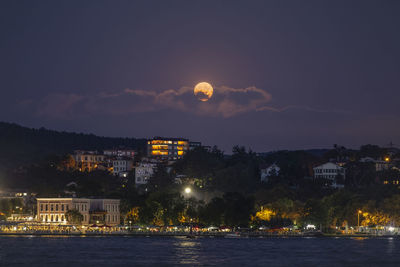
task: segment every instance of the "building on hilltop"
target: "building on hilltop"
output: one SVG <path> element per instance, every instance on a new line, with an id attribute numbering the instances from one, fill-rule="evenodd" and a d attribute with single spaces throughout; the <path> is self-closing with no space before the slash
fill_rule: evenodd
<path id="1" fill-rule="evenodd" d="M 137 185 L 141 185 L 146 184 L 149 182 L 148 181 L 154 173 L 157 167 L 157 164 L 148 162 L 140 162 L 135 168 L 135 184 Z"/>
<path id="2" fill-rule="evenodd" d="M 104 150 L 103 153 L 105 156 L 112 157 L 124 157 L 134 159 L 136 153 L 134 150 L 122 149 L 112 149 L 108 150 Z"/>
<path id="3" fill-rule="evenodd" d="M 202 147 L 202 143 L 200 142 L 196 142 L 190 141 L 189 144 L 189 150 L 192 150 L 199 147 Z"/>
<path id="4" fill-rule="evenodd" d="M 78 198 L 37 198 L 37 221 L 46 224 L 68 224 L 66 214 L 70 210 L 75 210 L 82 214 L 82 225 L 101 224 L 112 226 L 118 225 L 120 222 L 120 211 L 119 209 L 120 199 L 100 199 Z"/>
<path id="5" fill-rule="evenodd" d="M 116 157 L 116 158 L 112 160 L 112 171 L 113 175 L 117 176 L 122 176 L 126 177 L 128 172 L 132 170 L 133 168 L 134 163 L 132 159 L 131 158 L 121 157 Z"/>
<path id="6" fill-rule="evenodd" d="M 280 168 L 281 167 L 277 166 L 274 162 L 274 164 L 267 166 L 261 166 L 260 169 L 260 174 L 261 182 L 268 182 L 269 178 L 269 177 L 274 176 L 279 176 Z"/>
<path id="7" fill-rule="evenodd" d="M 344 187 L 343 183 L 345 179 L 345 168 L 331 162 L 329 162 L 313 168 L 314 172 L 314 179 L 317 180 L 324 180 L 325 186 L 329 186 L 335 188 L 340 188 Z"/>
<path id="8" fill-rule="evenodd" d="M 189 149 L 189 140 L 182 138 L 174 138 L 156 137 L 152 138 L 154 139 L 148 140 L 147 145 L 147 153 L 148 157 L 157 158 L 168 160 L 174 160 L 182 158 L 186 154 Z"/>
<path id="9" fill-rule="evenodd" d="M 75 161 L 76 167 L 78 170 L 83 172 L 86 171 L 90 172 L 97 169 L 101 168 L 105 162 L 105 156 L 101 154 L 100 154 L 96 151 L 86 151 L 78 150 L 74 153 L 73 157 Z"/>

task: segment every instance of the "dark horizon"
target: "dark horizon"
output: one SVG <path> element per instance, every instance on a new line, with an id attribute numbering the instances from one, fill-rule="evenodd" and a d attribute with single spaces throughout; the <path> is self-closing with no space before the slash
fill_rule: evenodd
<path id="1" fill-rule="evenodd" d="M 73 132 L 92 133 L 100 136 L 146 138 L 157 136 L 179 136 L 208 145 L 216 145 L 229 154 L 233 145 L 242 145 L 258 152 L 321 148 L 331 148 L 335 144 L 357 149 L 364 144 L 386 145 L 391 142 L 400 144 L 400 110 L 398 106 L 400 82 L 400 38 L 398 34 L 400 3 L 392 1 L 309 1 L 301 3 L 297 1 L 217 1 L 190 2 L 186 1 L 111 2 L 103 1 L 68 2 L 36 1 L 4 1 L 2 7 L 0 30 L 4 39 L 0 44 L 0 62 L 2 96 L 0 100 L 0 120 L 28 127 Z M 199 102 L 192 93 L 193 87 L 204 80 L 214 86 L 214 96 L 207 102 Z"/>

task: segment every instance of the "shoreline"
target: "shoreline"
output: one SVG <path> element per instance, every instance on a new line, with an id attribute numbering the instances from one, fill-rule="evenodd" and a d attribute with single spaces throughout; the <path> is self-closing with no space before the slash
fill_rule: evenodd
<path id="1" fill-rule="evenodd" d="M 203 237 L 218 238 L 229 238 L 233 239 L 250 238 L 400 238 L 400 235 L 384 235 L 362 234 L 326 234 L 322 233 L 316 234 L 274 234 L 246 233 L 242 233 L 238 235 L 231 235 L 234 233 L 209 233 L 195 234 L 191 235 L 187 233 L 118 233 L 34 233 L 12 232 L 0 232 L 0 237 L 3 236 L 50 236 L 93 237 L 110 237 L 114 236 L 127 237 L 178 237 L 199 238 Z"/>

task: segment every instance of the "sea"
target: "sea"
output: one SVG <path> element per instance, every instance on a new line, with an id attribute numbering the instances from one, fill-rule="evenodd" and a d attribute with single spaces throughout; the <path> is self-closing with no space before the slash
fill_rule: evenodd
<path id="1" fill-rule="evenodd" d="M 0 236 L 0 266 L 129 266 L 274 266 L 400 266 L 400 238 L 393 237 L 381 238 L 337 238 L 317 237 L 297 238 L 293 237 L 283 238 L 241 238 L 203 237 L 192 239 L 184 237 L 145 237 L 119 236 L 89 237 L 67 236 Z"/>

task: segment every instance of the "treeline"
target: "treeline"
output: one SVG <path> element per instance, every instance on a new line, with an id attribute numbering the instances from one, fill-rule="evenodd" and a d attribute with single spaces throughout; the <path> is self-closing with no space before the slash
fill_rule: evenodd
<path id="1" fill-rule="evenodd" d="M 133 149 L 144 152 L 146 141 L 145 139 L 125 138 L 120 138 L 102 137 L 90 134 L 63 132 L 50 130 L 43 128 L 37 129 L 33 129 L 9 123 L 0 122 L 0 168 L 7 170 L 23 165 L 35 163 L 50 155 L 60 155 L 73 152 L 75 150 L 95 150 L 100 151 L 117 147 L 124 147 Z"/>

